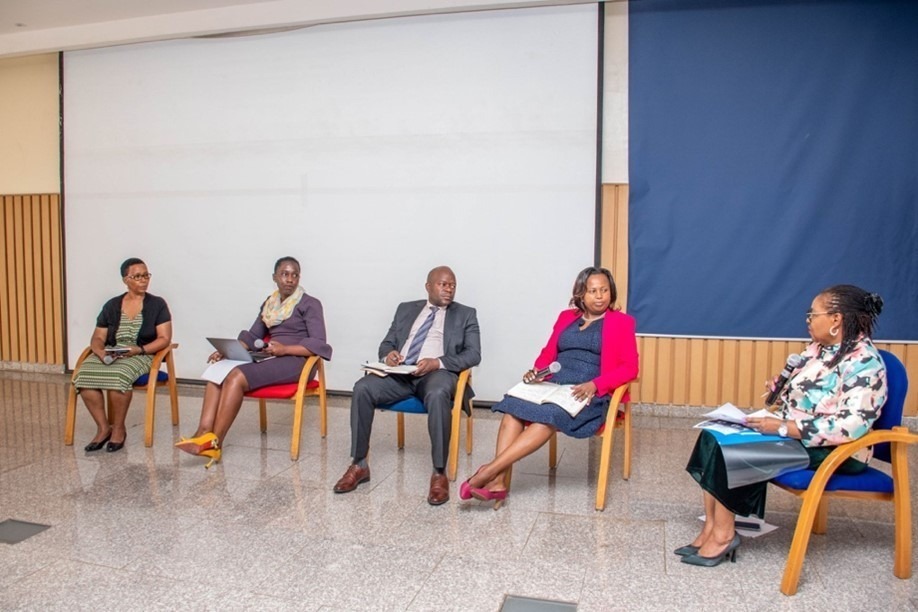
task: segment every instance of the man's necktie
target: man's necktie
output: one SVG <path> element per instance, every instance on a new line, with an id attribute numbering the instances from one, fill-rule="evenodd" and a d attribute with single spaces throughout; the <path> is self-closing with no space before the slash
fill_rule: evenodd
<path id="1" fill-rule="evenodd" d="M 424 342 L 429 331 L 433 324 L 438 308 L 434 306 L 430 306 L 431 312 L 418 329 L 409 347 L 407 355 L 404 363 L 408 365 L 414 365 L 416 364 Z"/>

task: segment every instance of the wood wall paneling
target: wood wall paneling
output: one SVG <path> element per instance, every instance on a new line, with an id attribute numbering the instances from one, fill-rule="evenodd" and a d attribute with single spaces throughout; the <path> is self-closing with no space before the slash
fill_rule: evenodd
<path id="1" fill-rule="evenodd" d="M 63 364 L 63 304 L 60 197 L 56 194 L 0 196 L 0 231 L 4 244 L 0 252 L 0 361 L 46 364 Z"/>

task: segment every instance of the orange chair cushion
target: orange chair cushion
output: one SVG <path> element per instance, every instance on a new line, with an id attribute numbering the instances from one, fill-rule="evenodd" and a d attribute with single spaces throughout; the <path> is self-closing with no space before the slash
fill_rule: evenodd
<path id="1" fill-rule="evenodd" d="M 291 383 L 287 384 L 272 385 L 260 388 L 245 394 L 246 397 L 264 399 L 289 399 L 295 396 L 298 388 L 298 383 Z M 306 389 L 315 389 L 319 387 L 319 380 L 312 380 L 306 384 Z"/>

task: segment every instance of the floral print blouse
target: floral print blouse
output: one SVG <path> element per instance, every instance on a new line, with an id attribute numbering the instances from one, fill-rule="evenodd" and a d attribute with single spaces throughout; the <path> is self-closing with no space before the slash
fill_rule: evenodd
<path id="1" fill-rule="evenodd" d="M 808 345 L 802 355 L 807 361 L 790 380 L 782 394 L 787 410 L 787 417 L 796 423 L 801 434 L 801 442 L 805 447 L 835 446 L 852 441 L 866 434 L 878 416 L 887 396 L 886 371 L 881 356 L 869 338 L 862 337 L 856 343 L 854 349 L 830 369 L 827 365 L 838 352 L 840 345 L 824 346 L 814 342 Z M 864 453 L 858 453 L 857 459 L 866 461 L 872 453 L 866 448 Z"/>

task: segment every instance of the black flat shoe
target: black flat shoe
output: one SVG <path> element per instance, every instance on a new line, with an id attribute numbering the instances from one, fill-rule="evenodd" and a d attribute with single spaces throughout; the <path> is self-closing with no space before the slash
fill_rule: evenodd
<path id="1" fill-rule="evenodd" d="M 124 441 L 116 443 L 117 442 L 109 442 L 105 450 L 110 453 L 118 451 L 122 449 L 124 445 Z"/>
<path id="2" fill-rule="evenodd" d="M 96 442 L 91 442 L 84 447 L 84 451 L 89 452 L 93 452 L 102 449 L 105 445 L 110 439 L 112 434 L 111 430 L 106 437 L 100 441 Z"/>

